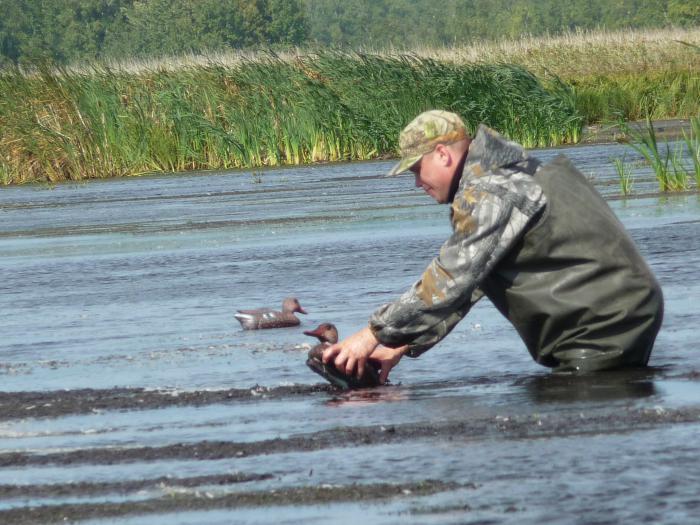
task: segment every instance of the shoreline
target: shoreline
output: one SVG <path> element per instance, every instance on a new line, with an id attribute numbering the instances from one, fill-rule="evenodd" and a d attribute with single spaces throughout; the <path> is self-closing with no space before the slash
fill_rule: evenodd
<path id="1" fill-rule="evenodd" d="M 627 135 L 620 129 L 620 125 L 615 123 L 601 123 L 584 126 L 581 139 L 577 144 L 565 145 L 568 147 L 626 142 Z M 684 135 L 689 135 L 691 131 L 691 127 L 690 118 L 677 118 L 673 119 L 663 119 L 651 121 L 658 140 L 671 141 L 683 139 Z M 631 129 L 643 133 L 646 128 L 646 121 L 632 121 L 626 123 Z"/>
<path id="2" fill-rule="evenodd" d="M 584 126 L 581 132 L 581 140 L 576 143 L 563 144 L 547 148 L 525 148 L 531 151 L 535 151 L 539 149 L 556 149 L 622 143 L 628 142 L 628 137 L 620 128 L 620 124 L 612 123 L 599 123 Z M 102 181 L 116 179 L 124 179 L 154 176 L 168 177 L 172 175 L 184 175 L 190 173 L 213 171 L 209 170 L 194 169 L 168 172 L 154 171 L 130 175 L 96 178 L 88 178 L 80 180 L 62 180 L 49 183 L 45 181 L 36 181 L 4 184 L 0 184 L 0 189 L 7 187 L 17 187 L 49 184 L 51 186 L 64 184 L 87 183 L 93 181 Z M 689 136 L 692 130 L 689 118 L 658 119 L 651 121 L 658 141 L 672 141 L 683 140 L 684 135 Z M 255 168 L 233 168 L 224 171 L 237 171 L 244 174 L 280 169 L 300 168 L 333 164 L 344 164 L 363 163 L 379 161 L 397 161 L 398 157 L 383 154 L 371 159 L 344 160 L 332 161 L 327 160 L 298 164 L 289 164 L 274 166 L 263 166 Z M 646 127 L 646 121 L 631 121 L 624 123 L 634 130 L 643 133 Z M 670 192 L 675 195 L 685 192 Z M 697 193 L 696 190 L 689 193 Z"/>

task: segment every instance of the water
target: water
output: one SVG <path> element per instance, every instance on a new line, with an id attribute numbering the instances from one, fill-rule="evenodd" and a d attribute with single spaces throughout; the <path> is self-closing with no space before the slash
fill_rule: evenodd
<path id="1" fill-rule="evenodd" d="M 404 359 L 392 373 L 392 386 L 367 392 L 339 393 L 317 386 L 319 378 L 303 364 L 310 340 L 300 332 L 327 320 L 335 323 L 343 337 L 364 326 L 373 308 L 396 297 L 419 275 L 450 231 L 446 210 L 412 187 L 409 177 L 383 178 L 388 162 L 341 164 L 264 171 L 259 177 L 241 171 L 0 189 L 0 306 L 3 312 L 0 361 L 0 522 L 41 523 L 66 517 L 91 523 L 352 523 L 369 518 L 378 523 L 573 523 L 663 522 L 695 523 L 700 510 L 697 436 L 700 429 L 700 358 L 697 341 L 700 252 L 700 196 L 658 196 L 649 172 L 636 182 L 637 199 L 621 199 L 611 159 L 629 150 L 607 145 L 564 149 L 605 195 L 661 281 L 666 300 L 666 317 L 647 372 L 562 381 L 534 363 L 509 324 L 484 299 L 442 344 L 416 360 Z M 237 308 L 278 305 L 287 295 L 295 295 L 309 312 L 298 328 L 243 333 L 232 315 Z M 377 492 L 348 499 L 357 485 Z M 545 161 L 563 150 L 543 150 L 537 155 Z"/>

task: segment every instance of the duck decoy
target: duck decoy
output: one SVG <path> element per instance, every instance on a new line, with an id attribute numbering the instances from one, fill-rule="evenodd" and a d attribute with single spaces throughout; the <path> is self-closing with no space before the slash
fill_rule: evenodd
<path id="1" fill-rule="evenodd" d="M 325 364 L 322 359 L 323 351 L 329 346 L 337 342 L 338 338 L 337 328 L 331 323 L 322 323 L 315 330 L 302 332 L 306 335 L 317 337 L 320 342 L 309 351 L 306 363 L 309 368 L 321 376 L 335 386 L 343 390 L 375 387 L 379 385 L 379 369 L 375 363 L 368 360 L 365 365 L 363 374 L 359 379 L 353 374 L 349 375 L 340 371 L 332 364 Z"/>
<path id="2" fill-rule="evenodd" d="M 300 324 L 300 320 L 293 314 L 296 312 L 303 314 L 307 313 L 301 306 L 298 300 L 292 297 L 287 297 L 282 304 L 282 310 L 278 311 L 268 308 L 262 308 L 246 310 L 238 310 L 234 316 L 241 324 L 244 330 L 276 328 L 296 326 Z"/>

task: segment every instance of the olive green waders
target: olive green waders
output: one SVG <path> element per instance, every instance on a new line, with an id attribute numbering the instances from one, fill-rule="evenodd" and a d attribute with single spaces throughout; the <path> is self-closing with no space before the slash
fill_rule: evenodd
<path id="1" fill-rule="evenodd" d="M 534 359 L 539 363 L 560 370 L 591 371 L 629 366 L 644 366 L 647 362 L 663 317 L 663 299 L 660 286 L 629 235 L 602 197 L 563 154 L 535 171 L 534 178 L 547 196 L 547 206 L 518 243 L 481 284 L 481 288 L 499 310 L 513 323 Z"/>

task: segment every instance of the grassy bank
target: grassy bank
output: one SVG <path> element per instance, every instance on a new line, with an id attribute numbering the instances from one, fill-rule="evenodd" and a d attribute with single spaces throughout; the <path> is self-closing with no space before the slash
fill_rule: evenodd
<path id="1" fill-rule="evenodd" d="M 649 115 L 655 119 L 683 117 L 687 118 L 700 114 L 700 28 L 671 28 L 654 30 L 596 31 L 580 31 L 546 37 L 525 37 L 517 39 L 475 43 L 471 45 L 440 48 L 421 48 L 414 51 L 415 56 L 461 66 L 479 64 L 514 64 L 525 68 L 545 83 L 554 76 L 574 89 L 576 109 L 589 124 L 611 120 L 643 120 Z M 134 73 L 156 68 L 176 71 L 188 66 L 202 66 L 213 62 L 231 65 L 247 60 L 255 60 L 256 54 L 223 53 L 209 56 L 183 56 L 114 64 L 117 69 Z M 366 49 L 368 53 L 391 56 L 396 52 L 385 49 Z M 296 53 L 284 54 L 284 60 L 294 60 Z"/>
<path id="2" fill-rule="evenodd" d="M 700 116 L 700 28 L 677 29 L 577 32 L 551 37 L 524 38 L 450 49 L 423 49 L 418 54 L 460 64 L 476 63 L 480 61 L 513 63 L 525 67 L 542 80 L 553 74 L 574 89 L 577 112 L 589 123 L 623 120 L 643 120 L 648 116 L 654 119 Z"/>
<path id="3" fill-rule="evenodd" d="M 700 114 L 700 69 L 693 72 L 687 70 L 652 72 L 632 74 L 626 73 L 615 76 L 594 75 L 578 80 L 572 80 L 568 83 L 575 93 L 576 107 L 579 113 L 585 116 L 586 121 L 590 123 L 643 120 L 648 117 L 654 120 L 674 118 L 687 118 Z"/>
<path id="4" fill-rule="evenodd" d="M 0 183 L 55 181 L 130 175 L 147 172 L 267 166 L 325 161 L 370 159 L 395 154 L 398 131 L 422 109 L 445 108 L 460 113 L 472 129 L 481 121 L 529 147 L 577 142 L 584 123 L 652 118 L 690 117 L 700 112 L 700 29 L 613 33 L 579 33 L 553 38 L 526 39 L 461 48 L 417 50 L 412 56 L 388 52 L 348 53 L 335 52 L 187 57 L 58 71 L 46 69 L 31 73 L 5 70 L 0 77 Z"/>
<path id="5" fill-rule="evenodd" d="M 0 155 L 0 175 L 4 183 L 69 180 L 137 174 L 141 172 L 267 166 L 325 161 L 367 159 L 394 153 L 399 129 L 419 112 L 434 107 L 448 108 L 461 114 L 473 129 L 483 121 L 530 147 L 577 141 L 582 122 L 575 112 L 570 90 L 553 82 L 546 88 L 531 74 L 519 66 L 478 64 L 458 65 L 425 58 L 334 53 L 323 53 L 287 60 L 272 55 L 225 65 L 188 66 L 177 70 L 148 70 L 133 74 L 102 67 L 86 72 L 45 70 L 31 75 L 12 72 L 0 76 Z"/>

